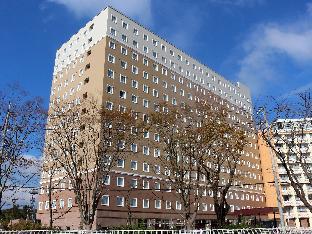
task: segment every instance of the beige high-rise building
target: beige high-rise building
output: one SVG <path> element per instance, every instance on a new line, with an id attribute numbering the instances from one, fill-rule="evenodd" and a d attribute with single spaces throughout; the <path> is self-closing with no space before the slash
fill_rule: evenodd
<path id="1" fill-rule="evenodd" d="M 306 227 L 311 227 L 312 223 L 312 214 L 299 198 L 292 187 L 288 178 L 287 173 L 280 159 L 272 152 L 268 148 L 265 143 L 261 139 L 259 146 L 263 171 L 264 189 L 267 199 L 267 206 L 277 207 L 277 194 L 273 183 L 274 179 L 272 168 L 276 168 L 275 174 L 276 173 L 279 185 L 280 195 L 280 200 L 283 211 L 285 222 L 287 226 Z M 303 163 L 309 167 L 312 165 L 312 159 L 311 155 L 312 151 L 311 146 L 312 139 L 311 132 L 310 120 L 296 119 L 278 119 L 274 125 L 274 137 L 272 137 L 272 141 L 275 145 L 276 149 L 280 150 L 288 160 L 289 167 L 292 169 L 302 187 L 307 198 L 311 201 L 312 199 L 312 188 L 307 177 L 302 168 L 297 158 L 301 157 L 304 159 Z M 304 125 L 304 129 L 296 126 Z M 274 160 L 271 159 L 275 156 Z M 289 146 L 293 144 L 290 148 Z"/>
<path id="2" fill-rule="evenodd" d="M 96 97 L 100 100 L 106 108 L 129 108 L 143 114 L 153 110 L 155 104 L 165 101 L 173 105 L 179 105 L 183 102 L 190 105 L 201 98 L 209 102 L 227 106 L 231 110 L 230 119 L 243 127 L 247 127 L 251 119 L 252 105 L 249 89 L 241 83 L 232 83 L 224 78 L 219 74 L 121 13 L 108 6 L 90 21 L 57 50 L 54 68 L 50 100 L 53 105 L 57 105 L 60 100 L 71 100 L 78 105 L 85 94 Z M 131 215 L 136 221 L 140 220 L 150 226 L 154 226 L 158 228 L 168 228 L 174 223 L 178 223 L 181 218 L 179 214 L 180 205 L 170 193 L 160 189 L 163 183 L 159 175 L 152 170 L 157 164 L 157 157 L 162 153 L 159 149 L 146 146 L 143 142 L 134 143 L 130 150 L 137 153 L 135 157 L 130 156 L 119 162 L 110 177 L 105 183 L 113 189 L 103 196 L 97 210 L 95 224 L 98 229 L 126 224 L 129 210 L 125 203 L 126 192 L 131 186 L 139 189 L 132 189 L 130 200 Z M 243 153 L 242 159 L 236 173 L 240 175 L 228 194 L 228 201 L 231 206 L 231 211 L 265 206 L 265 201 L 256 135 L 248 133 L 249 143 Z M 61 190 L 55 192 L 53 200 L 53 206 L 55 218 L 54 225 L 59 227 L 73 229 L 78 227 L 80 221 L 74 196 L 68 181 L 63 181 Z M 49 221 L 49 206 L 47 202 L 46 179 L 42 175 L 37 218 L 41 219 L 42 223 L 47 225 Z M 215 218 L 211 191 L 207 191 L 203 202 L 202 209 L 198 215 L 196 222 L 201 225 Z M 157 141 L 157 135 L 149 136 L 149 140 Z"/>

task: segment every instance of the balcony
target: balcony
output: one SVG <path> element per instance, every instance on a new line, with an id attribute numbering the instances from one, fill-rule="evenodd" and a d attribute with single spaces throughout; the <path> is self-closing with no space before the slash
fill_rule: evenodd
<path id="1" fill-rule="evenodd" d="M 298 218 L 309 218 L 311 216 L 309 212 L 305 211 L 300 212 L 302 211 L 298 211 Z"/>
<path id="2" fill-rule="evenodd" d="M 291 201 L 285 201 L 283 202 L 284 206 L 293 206 Z"/>

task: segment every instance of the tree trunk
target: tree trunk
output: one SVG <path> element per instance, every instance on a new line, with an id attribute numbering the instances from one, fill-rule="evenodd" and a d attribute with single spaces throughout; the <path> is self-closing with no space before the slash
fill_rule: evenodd
<path id="1" fill-rule="evenodd" d="M 88 223 L 84 223 L 83 226 L 83 230 L 91 230 L 92 228 L 92 224 Z"/>
<path id="2" fill-rule="evenodd" d="M 52 175 L 50 175 L 49 182 L 49 227 L 52 231 L 53 225 L 53 216 L 52 201 Z"/>
<path id="3" fill-rule="evenodd" d="M 197 212 L 194 212 L 194 213 L 190 215 L 190 216 L 186 218 L 186 222 L 185 226 L 186 230 L 190 230 L 194 229 L 194 224 L 197 214 Z"/>
<path id="4" fill-rule="evenodd" d="M 2 198 L 3 194 L 1 190 L 0 195 L 0 219 L 2 219 Z"/>
<path id="5" fill-rule="evenodd" d="M 217 222 L 218 228 L 220 228 L 224 227 L 225 223 L 225 220 L 226 216 L 230 209 L 230 207 L 227 203 L 221 202 L 220 204 L 215 202 L 215 211 L 217 218 Z"/>

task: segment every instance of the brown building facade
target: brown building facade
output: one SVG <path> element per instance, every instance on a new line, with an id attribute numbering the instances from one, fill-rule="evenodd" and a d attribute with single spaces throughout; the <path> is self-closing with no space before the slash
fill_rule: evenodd
<path id="1" fill-rule="evenodd" d="M 143 27 L 112 8 L 108 7 L 99 14 L 59 49 L 56 56 L 51 92 L 51 105 L 57 105 L 63 100 L 69 100 L 78 105 L 85 94 L 95 97 L 106 108 L 130 109 L 140 113 L 142 119 L 145 114 L 154 110 L 158 103 L 165 101 L 173 105 L 179 105 L 185 103 L 190 105 L 201 98 L 209 102 L 227 106 L 231 111 L 228 118 L 245 128 L 251 120 L 251 107 L 250 94 L 248 88 L 241 84 L 233 84 L 215 72 Z M 164 169 L 159 167 L 157 159 L 162 152 L 156 147 L 150 147 L 145 141 L 159 141 L 157 134 L 146 134 L 142 139 L 131 146 L 131 150 L 134 154 L 120 161 L 105 182 L 109 189 L 107 193 L 102 198 L 97 210 L 94 228 L 105 228 L 139 222 L 159 228 L 170 228 L 174 224 L 181 225 L 181 204 L 157 171 Z M 249 144 L 243 152 L 243 157 L 237 170 L 238 178 L 227 196 L 232 212 L 236 210 L 253 208 L 265 206 L 265 201 L 257 142 L 256 136 L 247 130 Z M 78 229 L 80 220 L 73 192 L 69 181 L 63 179 L 61 171 L 53 180 L 59 189 L 53 191 L 53 208 L 54 225 L 63 228 Z M 49 222 L 49 205 L 47 201 L 47 174 L 43 173 L 42 178 L 37 217 L 47 226 Z M 208 189 L 205 193 L 201 203 L 201 210 L 196 220 L 199 225 L 215 218 L 212 197 L 212 191 Z"/>

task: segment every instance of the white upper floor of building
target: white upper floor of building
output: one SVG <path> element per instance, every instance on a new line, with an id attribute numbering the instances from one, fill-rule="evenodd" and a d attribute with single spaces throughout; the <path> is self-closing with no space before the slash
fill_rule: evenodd
<path id="1" fill-rule="evenodd" d="M 87 51 L 101 40 L 107 36 L 116 40 L 137 51 L 147 57 L 166 67 L 209 90 L 231 103 L 244 109 L 249 112 L 252 112 L 250 91 L 246 86 L 238 82 L 234 84 L 227 80 L 217 73 L 180 50 L 170 43 L 156 35 L 150 31 L 121 13 L 108 6 L 90 21 L 57 50 L 53 75 L 55 75 Z"/>

